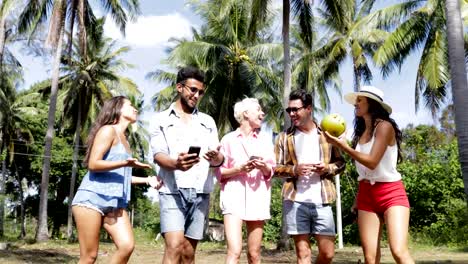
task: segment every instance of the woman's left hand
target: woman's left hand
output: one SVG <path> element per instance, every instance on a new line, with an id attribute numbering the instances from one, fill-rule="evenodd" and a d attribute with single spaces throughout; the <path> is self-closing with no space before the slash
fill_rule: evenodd
<path id="1" fill-rule="evenodd" d="M 129 158 L 125 161 L 127 161 L 127 166 L 135 168 L 149 169 L 153 168 L 148 164 L 146 164 L 141 162 L 134 158 Z"/>
<path id="2" fill-rule="evenodd" d="M 223 156 L 220 151 L 221 146 L 218 146 L 214 149 L 209 149 L 203 156 L 212 166 L 216 166 L 221 165 L 221 164 L 223 161 Z"/>
<path id="3" fill-rule="evenodd" d="M 258 158 L 251 160 L 252 164 L 255 168 L 260 170 L 264 175 L 269 175 L 271 172 L 271 170 L 267 163 L 262 159 L 264 158 Z"/>
<path id="4" fill-rule="evenodd" d="M 326 137 L 327 142 L 337 147 L 340 147 L 341 149 L 341 144 L 343 144 L 343 140 L 341 138 L 337 137 L 335 137 L 331 135 L 326 131 L 324 131 L 325 139 Z"/>
<path id="5" fill-rule="evenodd" d="M 162 178 L 161 178 L 158 176 L 148 176 L 147 184 L 149 185 L 153 188 L 158 190 L 162 187 L 163 183 Z"/>

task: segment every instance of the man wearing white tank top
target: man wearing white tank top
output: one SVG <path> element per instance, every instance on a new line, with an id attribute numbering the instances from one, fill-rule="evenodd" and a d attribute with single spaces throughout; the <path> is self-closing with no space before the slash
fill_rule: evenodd
<path id="1" fill-rule="evenodd" d="M 286 110 L 291 119 L 291 127 L 279 135 L 275 145 L 275 150 L 277 161 L 277 166 L 274 171 L 274 175 L 285 179 L 282 190 L 283 202 L 283 211 L 286 223 L 287 233 L 293 237 L 296 249 L 297 263 L 311 263 L 310 236 L 314 236 L 317 242 L 319 252 L 315 263 L 331 263 L 334 256 L 335 226 L 331 205 L 336 197 L 336 190 L 332 180 L 334 175 L 342 171 L 345 163 L 339 151 L 328 144 L 321 130 L 313 120 L 312 96 L 304 90 L 300 89 L 291 92 Z"/>

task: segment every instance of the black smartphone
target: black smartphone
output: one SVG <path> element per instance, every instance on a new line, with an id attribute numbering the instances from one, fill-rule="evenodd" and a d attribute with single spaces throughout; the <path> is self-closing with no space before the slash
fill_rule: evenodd
<path id="1" fill-rule="evenodd" d="M 200 153 L 201 147 L 197 146 L 190 146 L 188 152 L 188 154 L 193 154 L 193 153 L 197 154 L 196 156 L 198 157 Z"/>
<path id="2" fill-rule="evenodd" d="M 255 155 L 251 156 L 250 157 L 249 159 L 251 160 L 260 159 L 262 158 L 258 156 L 253 156 Z"/>

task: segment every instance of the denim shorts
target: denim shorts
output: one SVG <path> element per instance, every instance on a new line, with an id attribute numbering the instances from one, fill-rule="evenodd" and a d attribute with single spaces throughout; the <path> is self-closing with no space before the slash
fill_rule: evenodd
<path id="1" fill-rule="evenodd" d="M 185 236 L 192 239 L 199 240 L 203 239 L 205 219 L 208 213 L 209 207 L 210 194 L 200 193 L 196 193 L 196 190 L 191 188 L 179 188 L 179 193 L 159 193 L 160 214 L 161 230 L 162 234 L 169 232 L 184 231 Z"/>
<path id="2" fill-rule="evenodd" d="M 88 208 L 94 210 L 98 212 L 103 216 L 120 208 L 126 209 L 128 207 L 128 203 L 125 198 L 120 198 L 110 197 L 85 190 L 78 190 L 74 197 L 72 202 L 72 206 L 79 206 Z"/>
<path id="3" fill-rule="evenodd" d="M 336 235 L 334 218 L 331 205 L 326 205 L 307 203 L 284 200 L 283 203 L 283 210 L 286 221 L 287 234 L 291 235 L 310 234 L 317 235 L 334 236 Z"/>

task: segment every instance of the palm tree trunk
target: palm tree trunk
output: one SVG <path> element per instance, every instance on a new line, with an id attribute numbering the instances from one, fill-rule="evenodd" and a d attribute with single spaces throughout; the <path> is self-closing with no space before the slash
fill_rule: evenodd
<path id="1" fill-rule="evenodd" d="M 24 196 L 24 194 L 22 180 L 18 172 L 18 170 L 15 162 L 15 169 L 16 173 L 15 173 L 19 188 L 19 199 L 18 197 L 20 204 L 20 219 L 21 231 L 19 237 L 21 239 L 25 238 L 26 234 L 25 215 Z"/>
<path id="2" fill-rule="evenodd" d="M 54 132 L 55 118 L 57 98 L 58 93 L 59 75 L 60 60 L 62 54 L 62 50 L 66 9 L 62 8 L 63 13 L 59 25 L 60 28 L 58 29 L 59 35 L 57 39 L 54 58 L 52 76 L 52 80 L 48 118 L 48 123 L 45 141 L 43 166 L 42 169 L 41 189 L 40 196 L 39 209 L 38 224 L 36 234 L 36 241 L 45 241 L 49 239 L 48 228 L 48 216 L 47 212 L 48 198 L 48 190 L 52 143 Z M 65 7 L 65 0 L 63 3 Z"/>
<path id="3" fill-rule="evenodd" d="M 357 63 L 355 58 L 353 56 L 353 68 L 354 86 L 354 92 L 358 92 L 360 90 L 361 82 L 361 77 L 358 68 Z"/>
<path id="4" fill-rule="evenodd" d="M 0 181 L 0 237 L 3 237 L 4 235 L 4 215 L 5 195 L 5 191 L 6 171 L 6 156 L 5 154 L 5 159 L 2 160 L 2 175 Z"/>
<path id="5" fill-rule="evenodd" d="M 0 237 L 4 237 L 4 200 L 6 172 L 6 154 L 4 160 L 3 158 L 2 165 L 2 174 L 0 180 Z M 5 34 L 5 26 L 6 16 L 0 16 L 0 88 L 4 87 L 3 86 L 4 75 L 3 72 L 3 58 L 5 42 L 6 37 Z M 2 139 L 0 151 L 0 156 L 3 151 L 3 141 Z M 3 134 L 0 135 L 3 136 Z"/>
<path id="6" fill-rule="evenodd" d="M 459 0 L 445 0 L 448 45 L 449 61 L 451 76 L 452 93 L 455 111 L 455 122 L 458 140 L 459 157 L 464 181 L 465 194 L 468 199 L 468 116 L 465 111 L 466 106 L 468 103 L 468 92 L 464 45 L 463 32 L 459 2 Z"/>
<path id="7" fill-rule="evenodd" d="M 0 71 L 3 71 L 3 57 L 5 44 L 6 36 L 6 18 L 5 16 L 1 16 L 0 19 Z"/>
<path id="8" fill-rule="evenodd" d="M 81 126 L 82 98 L 81 93 L 77 96 L 79 96 L 78 109 L 76 125 L 76 129 L 74 138 L 75 146 L 74 144 L 73 160 L 72 173 L 70 181 L 70 188 L 68 200 L 68 204 L 67 227 L 67 237 L 69 241 L 73 241 L 73 229 L 72 206 L 72 202 L 74 197 L 76 177 L 78 168 L 78 164 L 79 148 L 80 142 Z"/>
<path id="9" fill-rule="evenodd" d="M 288 105 L 289 97 L 291 90 L 291 74 L 290 51 L 289 35 L 290 19 L 290 0 L 283 0 L 283 20 L 282 35 L 283 41 L 284 63 L 283 61 L 284 71 L 283 73 L 284 79 L 283 104 L 284 108 Z M 277 250 L 287 250 L 291 248 L 291 244 L 288 236 L 286 232 L 286 227 L 284 223 L 284 212 L 282 211 L 281 233 L 279 241 L 277 243 Z M 290 120 L 285 112 L 284 129 L 290 126 Z"/>
<path id="10" fill-rule="evenodd" d="M 284 57 L 283 66 L 284 70 L 283 75 L 284 86 L 283 95 L 283 107 L 287 106 L 289 99 L 289 95 L 291 91 L 291 73 L 290 50 L 290 43 L 289 39 L 290 23 L 290 0 L 283 0 L 283 18 L 282 24 L 283 22 L 282 31 L 283 49 Z M 285 118 L 284 126 L 286 129 L 290 125 L 289 123 L 290 121 L 287 114 L 284 114 Z"/>
<path id="11" fill-rule="evenodd" d="M 85 23 L 84 19 L 85 13 L 85 7 L 84 0 L 79 0 L 78 5 L 79 34 L 79 39 L 80 51 L 82 58 L 86 63 L 87 59 L 87 45 L 86 41 L 87 39 L 87 35 Z"/>

